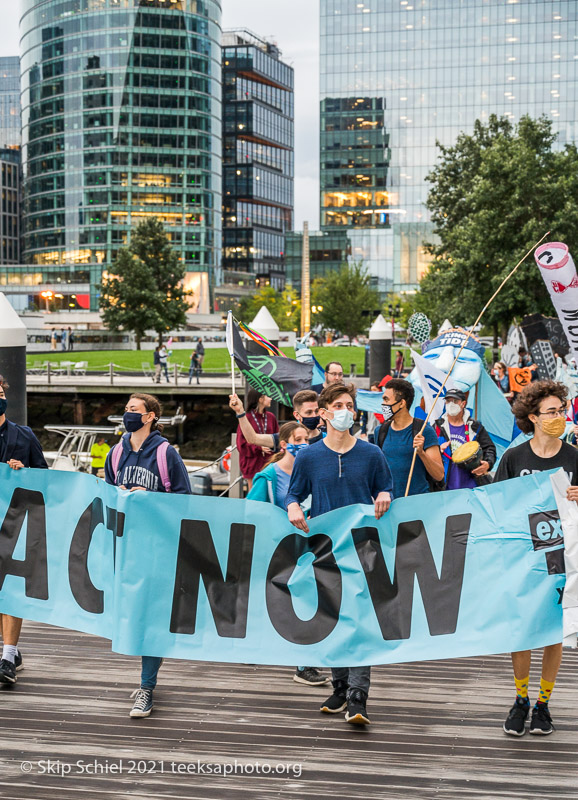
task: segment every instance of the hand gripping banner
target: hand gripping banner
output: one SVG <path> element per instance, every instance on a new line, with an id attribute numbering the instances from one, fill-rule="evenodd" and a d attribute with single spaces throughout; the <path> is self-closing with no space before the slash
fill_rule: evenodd
<path id="1" fill-rule="evenodd" d="M 550 645 L 562 640 L 562 596 L 564 584 L 563 534 L 549 474 L 541 473 L 486 487 L 395 500 L 389 512 L 378 523 L 370 506 L 350 506 L 313 519 L 309 536 L 291 527 L 284 512 L 269 504 L 250 501 L 142 492 L 127 493 L 88 475 L 32 469 L 15 472 L 0 464 L 0 612 L 107 637 L 117 652 L 213 661 L 279 664 L 312 663 L 321 666 L 367 665 L 490 654 Z"/>

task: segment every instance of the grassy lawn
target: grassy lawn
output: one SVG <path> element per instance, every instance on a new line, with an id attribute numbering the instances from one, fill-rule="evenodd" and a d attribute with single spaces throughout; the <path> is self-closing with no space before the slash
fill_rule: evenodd
<path id="1" fill-rule="evenodd" d="M 84 351 L 76 350 L 71 353 L 57 352 L 34 354 L 27 355 L 27 367 L 31 368 L 37 363 L 43 363 L 49 360 L 53 365 L 62 361 L 81 362 L 88 362 L 88 370 L 106 370 L 111 362 L 120 368 L 140 371 L 143 363 L 153 364 L 153 351 L 120 350 L 116 351 Z M 349 374 L 350 364 L 355 364 L 357 374 L 363 374 L 365 351 L 363 347 L 347 347 L 320 347 L 312 349 L 320 365 L 324 366 L 331 360 L 338 360 L 343 364 L 345 373 Z M 227 372 L 230 368 L 230 359 L 226 348 L 206 348 L 203 369 L 209 372 Z M 170 364 L 177 363 L 188 370 L 191 350 L 173 350 L 169 360 Z M 294 357 L 293 347 L 285 347 L 284 351 L 288 356 Z M 410 365 L 408 354 L 406 350 L 406 365 Z M 391 359 L 395 360 L 395 347 Z"/>

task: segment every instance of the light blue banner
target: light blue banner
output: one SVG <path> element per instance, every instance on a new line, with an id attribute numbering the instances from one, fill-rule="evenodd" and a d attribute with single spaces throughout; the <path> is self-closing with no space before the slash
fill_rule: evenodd
<path id="1" fill-rule="evenodd" d="M 0 612 L 109 637 L 116 652 L 229 662 L 332 666 L 363 665 L 490 654 L 543 646 L 561 641 L 562 635 L 563 540 L 548 473 L 530 476 L 487 487 L 396 500 L 385 517 L 376 523 L 371 506 L 352 506 L 312 520 L 308 537 L 293 528 L 280 508 L 252 501 L 122 491 L 88 475 L 52 471 L 12 470 L 0 464 Z"/>

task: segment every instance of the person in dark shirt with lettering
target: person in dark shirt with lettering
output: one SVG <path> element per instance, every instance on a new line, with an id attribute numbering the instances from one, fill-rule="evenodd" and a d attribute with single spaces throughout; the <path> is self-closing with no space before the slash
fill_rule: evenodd
<path id="1" fill-rule="evenodd" d="M 548 380 L 533 382 L 524 388 L 513 405 L 513 410 L 518 426 L 524 433 L 533 434 L 533 438 L 526 442 L 505 452 L 498 468 L 494 481 L 496 482 L 558 468 L 562 468 L 568 476 L 571 484 L 566 495 L 570 501 L 578 501 L 578 450 L 560 439 L 565 432 L 566 420 L 567 389 L 563 384 Z M 532 711 L 529 733 L 547 736 L 554 731 L 548 705 L 562 659 L 562 643 L 546 646 L 543 652 L 541 685 L 538 700 Z M 530 712 L 528 692 L 531 650 L 512 653 L 512 658 L 517 696 L 504 725 L 505 734 L 521 736 L 525 733 L 525 724 Z"/>
<path id="2" fill-rule="evenodd" d="M 385 456 L 380 449 L 351 435 L 350 430 L 353 424 L 356 390 L 354 386 L 334 383 L 323 390 L 319 398 L 319 413 L 327 424 L 327 437 L 305 448 L 296 457 L 286 500 L 289 522 L 307 534 L 309 529 L 300 505 L 308 496 L 312 495 L 311 518 L 333 510 L 359 503 L 374 506 L 376 519 L 380 519 L 390 506 L 393 481 Z M 366 706 L 370 683 L 370 666 L 339 668 L 332 670 L 333 695 L 321 706 L 321 712 L 336 714 L 346 709 L 346 722 L 364 725 L 369 724 Z"/>

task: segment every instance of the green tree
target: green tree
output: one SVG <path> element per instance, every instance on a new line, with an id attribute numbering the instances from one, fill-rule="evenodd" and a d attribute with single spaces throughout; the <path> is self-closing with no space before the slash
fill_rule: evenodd
<path id="1" fill-rule="evenodd" d="M 339 331 L 350 339 L 362 333 L 366 333 L 382 306 L 378 293 L 371 286 L 371 280 L 367 270 L 363 266 L 362 262 L 351 264 L 343 264 L 341 268 L 315 281 L 312 287 L 312 305 L 322 309 L 315 316 L 315 322 L 319 322 L 326 327 Z"/>
<path id="2" fill-rule="evenodd" d="M 486 302 L 526 251 L 550 229 L 549 240 L 564 241 L 575 253 L 578 245 L 578 152 L 575 145 L 566 145 L 563 149 L 553 150 L 557 135 L 553 133 L 551 121 L 545 117 L 535 120 L 525 115 L 515 127 L 507 118 L 492 115 L 486 125 L 476 121 L 472 135 L 460 134 L 455 145 L 448 147 L 438 144 L 439 161 L 426 179 L 432 184 L 427 201 L 438 239 L 427 246 L 434 260 L 421 282 L 414 306 L 431 316 L 435 328 L 447 317 L 455 324 L 472 324 Z M 485 315 L 483 323 L 504 336 L 512 319 L 536 312 L 552 314 L 553 310 L 534 261 L 531 255 L 506 286 Z"/>
<path id="3" fill-rule="evenodd" d="M 171 245 L 161 221 L 155 218 L 140 222 L 132 234 L 130 247 L 120 249 L 112 269 L 113 274 L 102 280 L 100 305 L 104 323 L 110 329 L 135 332 L 138 350 L 146 330 L 156 330 L 161 345 L 165 332 L 186 326 L 187 294 L 183 286 L 186 268 Z"/>
<path id="4" fill-rule="evenodd" d="M 267 308 L 277 324 L 282 331 L 293 330 L 298 330 L 300 326 L 301 312 L 301 301 L 296 291 L 290 287 L 286 287 L 283 291 L 279 291 L 269 286 L 261 288 L 256 294 L 241 298 L 238 314 L 241 320 L 249 325 L 263 305 Z"/>

